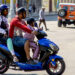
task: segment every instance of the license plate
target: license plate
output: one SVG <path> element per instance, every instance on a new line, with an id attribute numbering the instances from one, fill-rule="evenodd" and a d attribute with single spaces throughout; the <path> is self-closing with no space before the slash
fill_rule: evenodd
<path id="1" fill-rule="evenodd" d="M 71 22 L 75 20 L 70 20 Z"/>
<path id="2" fill-rule="evenodd" d="M 75 16 L 69 16 L 71 18 Z"/>

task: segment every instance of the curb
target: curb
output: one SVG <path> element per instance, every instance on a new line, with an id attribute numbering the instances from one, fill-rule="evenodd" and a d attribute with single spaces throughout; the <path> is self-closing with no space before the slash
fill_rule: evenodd
<path id="1" fill-rule="evenodd" d="M 49 13 L 45 13 L 45 16 L 54 16 L 58 14 L 56 13 L 51 13 L 53 12 Z M 31 17 L 39 17 L 39 14 L 33 14 L 32 16 L 28 16 Z"/>

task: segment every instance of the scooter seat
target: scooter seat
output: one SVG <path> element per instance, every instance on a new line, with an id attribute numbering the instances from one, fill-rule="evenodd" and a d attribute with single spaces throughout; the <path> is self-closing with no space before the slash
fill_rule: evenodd
<path id="1" fill-rule="evenodd" d="M 1 38 L 0 39 L 0 44 L 7 45 L 7 38 L 3 38 L 5 37 Z"/>

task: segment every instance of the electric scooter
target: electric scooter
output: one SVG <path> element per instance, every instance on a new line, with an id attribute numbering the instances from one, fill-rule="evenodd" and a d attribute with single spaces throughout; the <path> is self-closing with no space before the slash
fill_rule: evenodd
<path id="1" fill-rule="evenodd" d="M 26 55 L 24 51 L 24 48 L 22 47 L 17 47 L 17 46 L 13 44 L 14 46 L 15 53 L 17 57 L 19 60 L 19 62 L 13 62 L 13 58 L 11 54 L 6 45 L 2 44 L 0 44 L 0 74 L 2 74 L 6 72 L 10 67 L 11 66 L 15 68 L 14 70 L 16 70 L 16 67 L 19 67 L 19 70 L 25 70 L 23 71 L 28 70 L 28 71 L 41 70 L 46 70 L 49 75 L 61 75 L 65 70 L 65 64 L 64 60 L 61 56 L 57 55 L 58 51 L 59 51 L 59 47 L 53 42 L 45 37 L 48 35 L 43 31 L 42 30 L 38 30 L 38 34 L 36 36 L 38 40 L 38 43 L 40 51 L 39 58 L 39 62 L 36 64 L 27 64 L 26 62 L 27 60 Z"/>

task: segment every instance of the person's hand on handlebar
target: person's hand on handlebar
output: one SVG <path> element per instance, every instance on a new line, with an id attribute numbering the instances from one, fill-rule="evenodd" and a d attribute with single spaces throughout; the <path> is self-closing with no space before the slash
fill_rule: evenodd
<path id="1" fill-rule="evenodd" d="M 32 34 L 37 35 L 39 33 L 36 31 L 32 31 Z"/>

